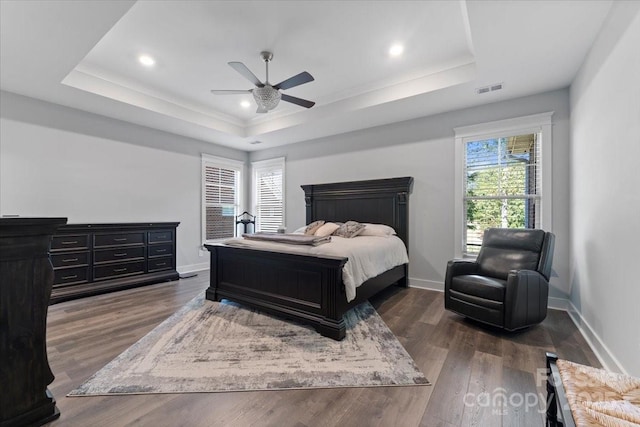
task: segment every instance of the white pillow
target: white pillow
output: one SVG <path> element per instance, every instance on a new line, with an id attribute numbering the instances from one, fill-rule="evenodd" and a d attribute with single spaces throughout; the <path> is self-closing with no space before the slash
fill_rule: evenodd
<path id="1" fill-rule="evenodd" d="M 330 222 L 328 222 L 323 225 L 315 231 L 314 235 L 316 236 L 323 237 L 329 236 L 335 232 L 340 226 L 337 224 Z"/>
<path id="2" fill-rule="evenodd" d="M 367 223 L 363 231 L 358 235 L 363 236 L 371 236 L 388 237 L 396 234 L 395 230 L 391 227 L 383 224 L 371 224 Z"/>

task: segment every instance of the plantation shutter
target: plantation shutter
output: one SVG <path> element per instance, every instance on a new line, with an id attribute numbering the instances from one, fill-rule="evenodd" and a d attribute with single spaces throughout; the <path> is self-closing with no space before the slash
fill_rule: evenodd
<path id="1" fill-rule="evenodd" d="M 466 236 L 465 240 L 467 253 L 477 253 L 481 245 L 484 230 L 491 227 L 512 228 L 538 228 L 541 194 L 540 176 L 541 166 L 540 147 L 538 133 L 465 142 L 465 181 L 464 198 L 466 221 Z"/>
<path id="2" fill-rule="evenodd" d="M 204 162 L 204 169 L 205 201 L 205 239 L 210 240 L 223 238 L 234 237 L 235 233 L 235 219 L 238 209 L 238 200 L 239 172 L 240 171 Z"/>
<path id="3" fill-rule="evenodd" d="M 256 227 L 258 231 L 276 232 L 278 228 L 284 225 L 283 181 L 283 169 L 280 165 L 274 167 L 256 168 L 255 172 L 256 198 L 256 210 L 257 222 Z"/>

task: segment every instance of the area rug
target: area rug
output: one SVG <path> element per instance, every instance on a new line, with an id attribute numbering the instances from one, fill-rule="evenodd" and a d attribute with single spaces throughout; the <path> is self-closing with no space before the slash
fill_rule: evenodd
<path id="1" fill-rule="evenodd" d="M 212 302 L 198 296 L 74 390 L 68 396 L 163 393 L 215 392 L 285 389 L 425 385 L 429 382 L 372 306 L 366 302 L 350 310 L 345 316 L 347 330 L 345 339 L 337 341 L 321 336 L 313 328 L 272 316 L 229 302 Z"/>

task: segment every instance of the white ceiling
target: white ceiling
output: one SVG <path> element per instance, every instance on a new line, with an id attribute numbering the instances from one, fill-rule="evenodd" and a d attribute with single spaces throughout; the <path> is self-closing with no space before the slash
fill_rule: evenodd
<path id="1" fill-rule="evenodd" d="M 613 2 L 609 1 L 456 1 L 156 1 L 58 0 L 26 1 L 1 0 L 0 89 L 190 137 L 248 151 L 281 145 L 565 87 L 571 82 L 595 38 Z M 311 110 L 284 102 L 268 114 L 256 114 L 251 95 L 212 95 L 209 89 L 252 89 L 252 84 L 226 64 L 230 61 L 243 62 L 262 81 L 266 71 L 258 54 L 265 49 L 275 53 L 269 68 L 271 84 L 307 70 L 316 80 L 284 91 L 290 95 L 317 102 Z M 503 90 L 477 95 L 475 88 L 503 82 Z M 386 52 L 394 42 L 405 45 L 403 56 L 392 58 Z M 156 65 L 146 69 L 136 60 L 141 53 L 155 57 Z M 249 110 L 239 106 L 242 99 L 252 101 Z"/>

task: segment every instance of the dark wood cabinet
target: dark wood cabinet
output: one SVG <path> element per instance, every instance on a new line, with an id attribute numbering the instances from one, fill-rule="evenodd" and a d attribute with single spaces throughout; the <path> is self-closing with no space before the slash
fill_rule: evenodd
<path id="1" fill-rule="evenodd" d="M 0 426 L 38 426 L 56 419 L 60 415 L 53 397 L 47 388 L 54 378 L 48 363 L 46 343 L 46 325 L 47 313 L 54 276 L 52 263 L 49 257 L 49 250 L 55 230 L 67 222 L 66 218 L 0 218 L 0 417 Z"/>
<path id="2" fill-rule="evenodd" d="M 71 224 L 61 227 L 53 238 L 51 252 L 55 275 L 51 302 L 54 303 L 76 298 L 170 280 L 178 279 L 176 268 L 176 230 L 179 223 L 174 222 L 156 223 Z"/>

